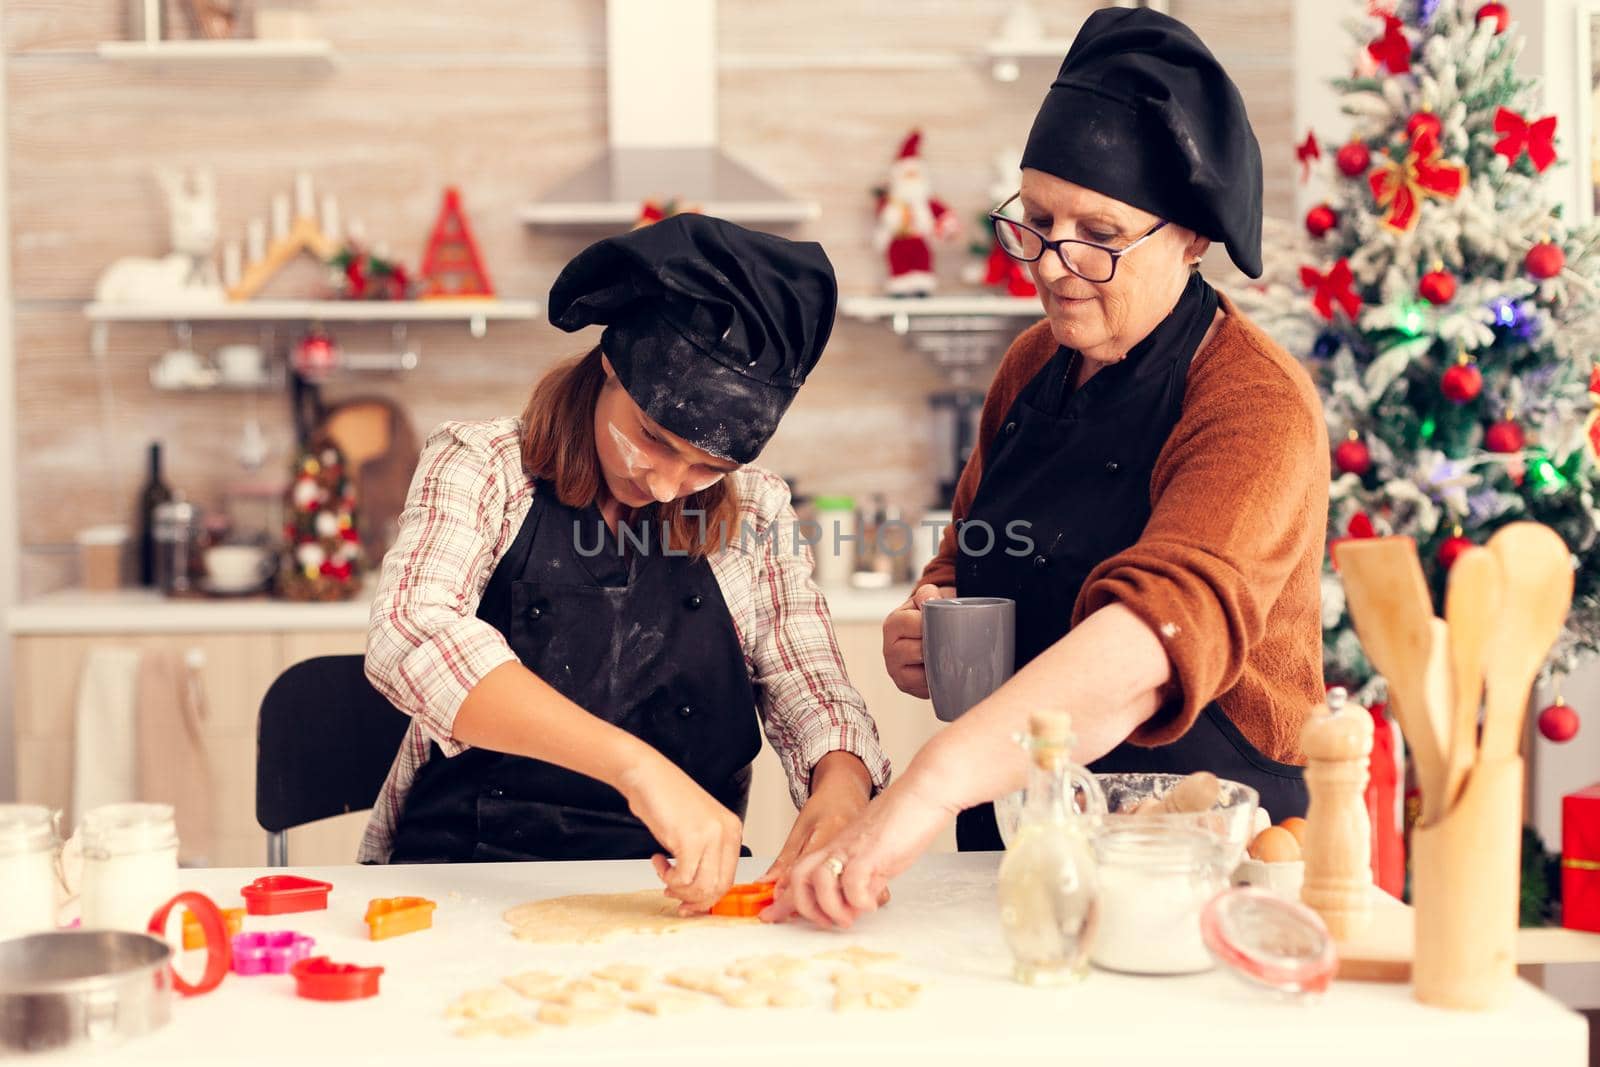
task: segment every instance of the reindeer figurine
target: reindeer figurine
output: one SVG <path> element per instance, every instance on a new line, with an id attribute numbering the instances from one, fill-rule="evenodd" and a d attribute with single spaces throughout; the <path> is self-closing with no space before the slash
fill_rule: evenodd
<path id="1" fill-rule="evenodd" d="M 109 303 L 178 302 L 204 304 L 219 303 L 225 300 L 213 256 L 218 230 L 215 178 L 211 171 L 197 170 L 188 175 L 163 168 L 156 175 L 167 200 L 172 251 L 162 258 L 124 257 L 111 264 L 102 274 L 96 286 L 96 300 Z"/>

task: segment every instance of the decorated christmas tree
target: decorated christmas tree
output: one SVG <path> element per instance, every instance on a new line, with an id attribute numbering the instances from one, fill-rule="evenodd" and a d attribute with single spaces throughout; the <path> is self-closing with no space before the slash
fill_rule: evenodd
<path id="1" fill-rule="evenodd" d="M 1329 539 L 1397 534 L 1414 538 L 1438 603 L 1454 556 L 1510 521 L 1528 519 L 1551 525 L 1573 551 L 1577 568 L 1574 608 L 1549 668 L 1559 676 L 1600 648 L 1600 516 L 1595 500 L 1597 430 L 1593 414 L 1600 399 L 1595 323 L 1600 265 L 1594 228 L 1563 218 L 1543 179 L 1560 162 L 1554 118 L 1536 115 L 1535 85 L 1514 71 L 1521 43 L 1503 4 L 1444 0 L 1373 0 L 1351 24 L 1357 47 L 1353 75 L 1333 83 L 1354 123 L 1350 141 L 1323 154 L 1312 136 L 1299 150 L 1301 161 L 1326 167 L 1327 200 L 1306 214 L 1305 235 L 1291 244 L 1298 260 L 1245 300 L 1246 309 L 1305 360 L 1321 390 L 1333 452 Z M 1329 563 L 1323 582 L 1326 675 L 1369 701 L 1383 697 L 1345 613 L 1342 589 Z M 1576 721 L 1565 707 L 1547 724 L 1546 736 L 1570 735 Z"/>

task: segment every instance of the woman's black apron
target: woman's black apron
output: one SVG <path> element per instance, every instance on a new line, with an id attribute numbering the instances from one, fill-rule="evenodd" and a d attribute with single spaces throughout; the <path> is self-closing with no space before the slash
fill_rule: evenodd
<path id="1" fill-rule="evenodd" d="M 551 485 L 537 483 L 529 514 L 486 587 L 476 615 L 504 634 L 520 662 L 578 706 L 648 742 L 742 819 L 748 797 L 751 764 L 761 747 L 755 695 L 734 625 L 709 562 L 664 549 L 660 524 L 610 532 L 596 507 L 568 508 L 557 500 Z M 664 851 L 617 791 L 599 781 L 546 762 L 474 748 L 447 759 L 435 744 L 404 800 L 390 863 L 643 858 Z"/>
<path id="2" fill-rule="evenodd" d="M 1101 370 L 1075 392 L 1070 383 L 1075 353 L 1062 347 L 1022 390 L 989 448 L 980 483 L 961 530 L 956 582 L 959 596 L 1003 596 L 1016 601 L 1016 664 L 1019 669 L 1067 633 L 1077 596 L 1093 567 L 1137 542 L 1151 514 L 1150 485 L 1156 458 L 1179 420 L 1191 361 L 1215 314 L 1219 301 L 1210 286 L 1194 274 L 1173 313 L 1119 363 Z M 1274 819 L 1303 814 L 1308 802 L 1301 769 L 1265 758 L 1213 701 L 1185 735 L 1165 747 L 1143 748 L 1124 742 L 1090 767 L 1098 773 L 1136 771 L 1181 773 L 1203 770 L 1256 787 Z M 991 804 L 963 811 L 957 821 L 958 845 L 964 852 L 1002 848 Z M 1032 540 L 1030 552 L 1019 538 L 1008 537 L 1008 528 Z"/>

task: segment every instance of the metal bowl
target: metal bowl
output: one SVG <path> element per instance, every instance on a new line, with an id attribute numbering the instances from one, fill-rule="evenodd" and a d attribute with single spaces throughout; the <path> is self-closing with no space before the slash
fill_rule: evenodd
<path id="1" fill-rule="evenodd" d="M 0 1051 L 35 1052 L 92 1042 L 118 1041 L 158 1029 L 170 1020 L 172 997 L 171 949 L 165 941 L 146 934 L 106 930 L 49 932 L 0 942 Z"/>

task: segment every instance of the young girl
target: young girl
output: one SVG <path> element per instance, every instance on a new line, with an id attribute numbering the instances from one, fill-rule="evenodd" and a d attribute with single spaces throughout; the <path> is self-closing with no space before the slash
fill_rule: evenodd
<path id="1" fill-rule="evenodd" d="M 703 216 L 683 215 L 590 246 L 567 265 L 550 291 L 550 318 L 563 331 L 605 324 L 599 346 L 540 380 L 520 419 L 446 423 L 426 443 L 372 609 L 366 664 L 371 681 L 413 720 L 367 828 L 361 859 L 370 862 L 652 858 L 670 894 L 690 910 L 706 910 L 733 882 L 751 770 L 762 726 L 786 769 L 799 815 L 771 878 L 856 816 L 890 773 L 872 720 L 844 672 L 824 601 L 809 578 L 810 554 L 797 550 L 787 486 L 775 476 L 751 466 L 826 345 L 838 295 L 831 265 L 818 244 L 792 242 Z"/>

